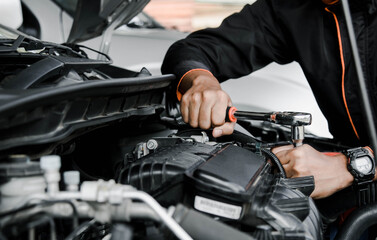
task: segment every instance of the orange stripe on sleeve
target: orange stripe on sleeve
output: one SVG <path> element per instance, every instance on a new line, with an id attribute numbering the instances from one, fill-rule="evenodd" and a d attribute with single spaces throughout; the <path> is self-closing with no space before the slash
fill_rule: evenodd
<path id="1" fill-rule="evenodd" d="M 181 101 L 182 95 L 183 95 L 179 90 L 180 85 L 183 79 L 190 73 L 196 71 L 204 71 L 210 73 L 211 75 L 213 74 L 209 71 L 205 69 L 201 69 L 199 68 L 197 69 L 192 69 L 186 72 L 181 78 L 178 83 L 176 90 L 176 95 L 178 100 Z"/>

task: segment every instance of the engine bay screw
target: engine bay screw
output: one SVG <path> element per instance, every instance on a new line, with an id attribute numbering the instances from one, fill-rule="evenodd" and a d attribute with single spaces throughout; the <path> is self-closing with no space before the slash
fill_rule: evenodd
<path id="1" fill-rule="evenodd" d="M 151 139 L 149 140 L 148 140 L 146 145 L 148 150 L 153 150 L 157 149 L 158 145 L 157 141 L 155 139 Z"/>

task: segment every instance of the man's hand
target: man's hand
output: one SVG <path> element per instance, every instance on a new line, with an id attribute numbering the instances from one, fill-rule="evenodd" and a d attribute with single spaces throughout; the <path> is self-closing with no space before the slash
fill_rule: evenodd
<path id="1" fill-rule="evenodd" d="M 314 198 L 323 198 L 329 196 L 338 191 L 351 185 L 353 181 L 353 177 L 347 169 L 347 160 L 346 156 L 340 153 L 333 156 L 328 156 L 316 150 L 308 145 L 303 145 L 294 149 L 293 146 L 284 146 L 275 148 L 272 150 L 279 159 L 283 166 L 288 177 L 293 177 L 314 176 L 315 188 L 311 196 Z"/>
<path id="2" fill-rule="evenodd" d="M 184 93 L 181 100 L 181 111 L 183 119 L 185 122 L 190 124 L 194 128 L 199 127 L 202 129 L 207 129 L 214 127 L 212 135 L 215 137 L 232 134 L 234 129 L 235 123 L 225 122 L 226 110 L 227 107 L 232 105 L 231 99 L 227 93 L 223 91 L 217 79 L 208 72 L 202 71 L 195 71 L 186 75 L 181 84 L 180 91 Z"/>

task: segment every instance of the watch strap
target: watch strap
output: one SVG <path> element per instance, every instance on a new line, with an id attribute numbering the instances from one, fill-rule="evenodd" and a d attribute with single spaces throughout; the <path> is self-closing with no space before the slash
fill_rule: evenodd
<path id="1" fill-rule="evenodd" d="M 365 184 L 361 187 L 362 186 L 357 186 L 357 189 L 354 189 L 354 190 L 356 197 L 357 204 L 359 207 L 362 206 L 367 205 L 371 203 L 377 202 L 377 183 L 375 182 L 371 182 L 367 184 Z"/>

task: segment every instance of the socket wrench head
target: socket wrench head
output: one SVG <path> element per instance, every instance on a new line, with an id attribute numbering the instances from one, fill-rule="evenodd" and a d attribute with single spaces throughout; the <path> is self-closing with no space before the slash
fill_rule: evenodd
<path id="1" fill-rule="evenodd" d="M 274 118 L 274 122 L 278 124 L 294 126 L 301 126 L 310 125 L 312 121 L 312 117 L 310 113 L 298 112 L 278 112 L 274 113 L 275 117 Z"/>
<path id="2" fill-rule="evenodd" d="M 302 146 L 304 138 L 305 137 L 304 126 L 292 126 L 291 128 L 291 132 L 292 136 L 291 136 L 294 147 Z"/>

